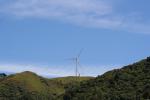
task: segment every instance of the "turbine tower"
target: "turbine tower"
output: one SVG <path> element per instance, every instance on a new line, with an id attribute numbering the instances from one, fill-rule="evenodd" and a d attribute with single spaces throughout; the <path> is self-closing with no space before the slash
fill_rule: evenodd
<path id="1" fill-rule="evenodd" d="M 75 75 L 76 77 L 80 76 L 80 75 L 78 67 L 81 66 L 80 63 L 80 57 L 83 50 L 84 49 L 81 49 L 77 56 L 70 59 L 71 61 L 72 59 L 75 63 Z"/>
<path id="2" fill-rule="evenodd" d="M 80 57 L 83 50 L 80 50 L 79 54 L 75 57 L 76 70 L 75 68 L 76 77 L 79 76 L 80 76 L 79 69 L 78 68 L 80 65 Z"/>

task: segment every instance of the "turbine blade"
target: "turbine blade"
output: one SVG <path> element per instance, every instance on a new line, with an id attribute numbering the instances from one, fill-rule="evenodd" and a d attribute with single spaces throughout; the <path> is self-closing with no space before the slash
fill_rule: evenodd
<path id="1" fill-rule="evenodd" d="M 81 49 L 80 52 L 79 52 L 77 57 L 79 58 L 81 55 L 83 51 L 83 49 Z"/>
<path id="2" fill-rule="evenodd" d="M 83 76 L 84 72 L 84 68 L 80 63 L 79 61 L 78 63 L 79 69 L 78 67 L 79 70 L 78 71 L 80 75 L 82 74 Z"/>
<path id="3" fill-rule="evenodd" d="M 67 60 L 75 60 L 77 58 L 66 58 L 68 59 L 64 59 Z"/>
<path id="4" fill-rule="evenodd" d="M 78 63 L 79 67 L 81 68 L 82 67 L 79 61 Z"/>

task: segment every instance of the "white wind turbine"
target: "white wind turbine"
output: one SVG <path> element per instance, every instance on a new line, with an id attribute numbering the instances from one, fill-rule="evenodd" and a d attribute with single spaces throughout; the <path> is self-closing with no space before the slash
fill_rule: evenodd
<path id="1" fill-rule="evenodd" d="M 75 63 L 75 76 L 78 77 L 79 76 L 80 78 L 79 67 L 81 67 L 80 62 L 80 57 L 82 53 L 83 49 L 81 49 L 77 56 L 74 57 L 69 59 L 70 60 L 74 61 Z"/>

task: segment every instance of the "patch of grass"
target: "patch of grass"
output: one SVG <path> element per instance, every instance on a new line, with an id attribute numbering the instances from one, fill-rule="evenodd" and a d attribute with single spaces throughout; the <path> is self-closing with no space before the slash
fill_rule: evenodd
<path id="1" fill-rule="evenodd" d="M 90 77 L 82 77 L 78 78 L 74 77 L 66 77 L 50 79 L 44 78 L 39 76 L 34 73 L 28 71 L 20 73 L 11 75 L 6 77 L 5 79 L 1 80 L 0 87 L 0 98 L 2 98 L 8 100 L 28 100 L 56 100 L 63 99 L 63 96 L 65 92 L 66 87 L 71 84 L 75 83 L 78 84 L 82 81 L 88 80 L 92 78 Z"/>

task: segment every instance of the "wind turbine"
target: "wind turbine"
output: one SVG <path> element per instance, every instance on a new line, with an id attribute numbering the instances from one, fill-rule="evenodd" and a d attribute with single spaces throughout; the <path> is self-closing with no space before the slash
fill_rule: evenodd
<path id="1" fill-rule="evenodd" d="M 75 63 L 75 75 L 76 77 L 80 76 L 79 70 L 78 67 L 81 66 L 80 63 L 80 57 L 83 51 L 83 49 L 81 49 L 77 56 L 74 57 L 69 60 L 73 60 Z"/>

